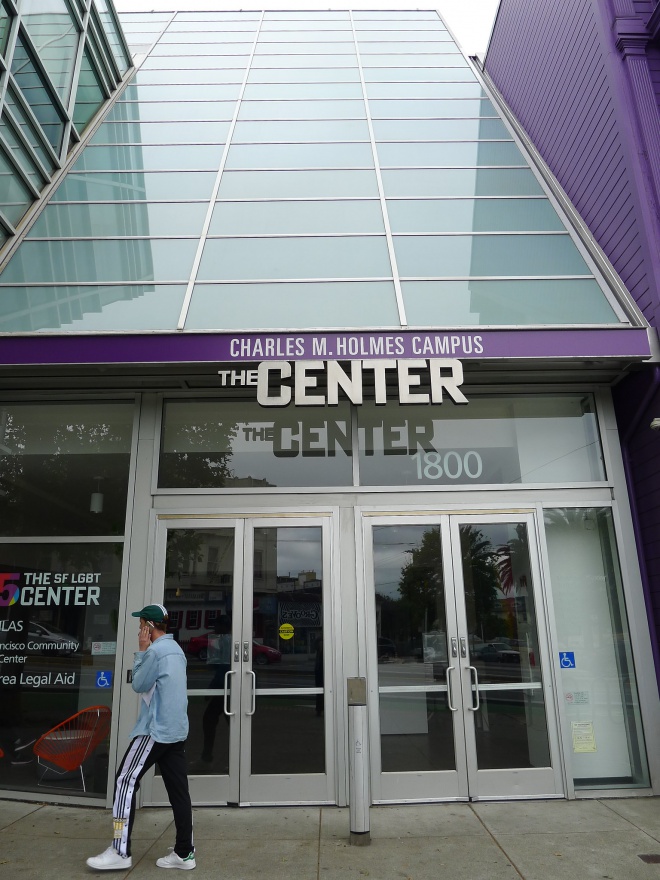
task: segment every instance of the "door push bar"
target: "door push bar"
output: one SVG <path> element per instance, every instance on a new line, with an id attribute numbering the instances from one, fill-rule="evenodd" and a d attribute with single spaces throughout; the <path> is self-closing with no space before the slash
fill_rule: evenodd
<path id="1" fill-rule="evenodd" d="M 229 689 L 229 677 L 236 674 L 234 670 L 229 670 L 225 673 L 224 680 L 224 692 L 223 707 L 224 713 L 228 718 L 236 714 L 235 711 L 229 711 L 228 703 Z"/>

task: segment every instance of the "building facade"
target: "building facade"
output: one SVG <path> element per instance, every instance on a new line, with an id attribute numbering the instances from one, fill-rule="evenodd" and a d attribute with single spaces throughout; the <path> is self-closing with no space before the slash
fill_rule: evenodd
<path id="1" fill-rule="evenodd" d="M 651 326 L 658 328 L 660 301 L 660 4 L 655 0 L 570 0 L 552 5 L 502 0 L 485 61 L 486 74 L 503 96 L 526 133 L 561 184 L 577 211 L 623 280 Z M 660 405 L 657 370 L 649 368 L 618 383 L 614 396 L 631 496 L 654 648 L 656 670 L 660 670 L 658 639 L 660 631 L 660 574 L 657 545 L 657 527 L 660 520 L 660 486 L 657 473 L 657 436 L 651 426 Z M 569 27 L 572 40 L 565 38 Z"/>
<path id="2" fill-rule="evenodd" d="M 1 255 L 0 614 L 2 711 L 0 777 L 2 795 L 106 802 L 115 762 L 135 719 L 138 703 L 128 680 L 136 640 L 129 612 L 149 601 L 163 602 L 188 660 L 191 787 L 195 804 L 348 803 L 348 681 L 365 680 L 371 800 L 380 803 L 653 792 L 657 786 L 658 693 L 611 384 L 654 360 L 654 335 L 648 321 L 473 64 L 463 56 L 436 10 L 423 11 L 309 11 L 136 13 L 121 16 L 134 64 L 117 95 L 90 124 L 68 167 Z M 110 734 L 72 769 L 43 754 L 51 729 L 93 705 L 111 709 Z M 157 774 L 143 786 L 145 803 L 165 802 Z"/>

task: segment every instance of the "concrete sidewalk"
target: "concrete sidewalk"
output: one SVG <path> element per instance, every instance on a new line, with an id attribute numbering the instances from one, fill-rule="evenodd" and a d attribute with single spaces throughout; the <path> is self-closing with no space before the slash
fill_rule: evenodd
<path id="1" fill-rule="evenodd" d="M 369 880 L 437 880 L 450 876 L 459 880 L 537 880 L 597 878 L 604 880 L 660 879 L 660 864 L 642 860 L 641 856 L 660 858 L 660 797 L 571 801 L 542 801 L 373 807 L 371 811 L 371 846 L 349 846 L 349 810 L 329 807 L 267 808 L 195 808 L 195 836 L 198 865 L 194 880 Z M 154 862 L 175 842 L 170 809 L 149 808 L 138 811 L 133 842 L 133 869 L 100 874 L 87 868 L 84 859 L 105 849 L 110 844 L 111 814 L 101 809 L 33 804 L 0 800 L 0 878 L 15 880 L 75 879 L 102 876 L 163 879 Z"/>

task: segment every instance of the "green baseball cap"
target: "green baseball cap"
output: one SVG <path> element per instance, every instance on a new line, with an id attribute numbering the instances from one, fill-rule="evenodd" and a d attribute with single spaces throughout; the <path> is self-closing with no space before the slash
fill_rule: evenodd
<path id="1" fill-rule="evenodd" d="M 168 617 L 168 613 L 165 607 L 159 604 L 150 604 L 139 611 L 133 612 L 131 616 L 144 619 L 156 623 L 161 623 Z"/>

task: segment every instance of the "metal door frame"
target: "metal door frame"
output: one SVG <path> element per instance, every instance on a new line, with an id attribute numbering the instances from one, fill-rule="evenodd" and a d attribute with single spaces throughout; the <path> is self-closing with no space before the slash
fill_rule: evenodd
<path id="1" fill-rule="evenodd" d="M 550 650 L 552 630 L 546 602 L 537 506 L 521 508 L 512 505 L 506 508 L 476 510 L 472 507 L 438 510 L 379 511 L 371 508 L 357 511 L 361 521 L 363 592 L 366 640 L 365 667 L 368 682 L 371 737 L 371 782 L 373 803 L 383 803 L 549 797 L 565 797 L 564 769 L 560 744 L 559 717 L 556 708 L 555 679 Z M 477 771 L 473 723 L 468 719 L 473 690 L 469 678 L 469 657 L 457 658 L 458 668 L 447 673 L 453 677 L 450 699 L 454 707 L 454 731 L 456 770 L 402 773 L 381 774 L 379 692 L 377 676 L 376 623 L 375 617 L 372 526 L 393 524 L 436 525 L 441 529 L 442 563 L 446 585 L 447 627 L 448 644 L 467 630 L 458 528 L 462 522 L 522 522 L 527 524 L 539 645 L 543 674 L 542 686 L 544 695 L 551 763 L 551 769 Z M 448 688 L 447 684 L 432 688 L 446 694 Z M 521 785 L 521 773 L 526 777 Z"/>
<path id="2" fill-rule="evenodd" d="M 272 805 L 283 804 L 336 803 L 335 694 L 335 651 L 324 652 L 325 730 L 325 750 L 326 772 L 322 774 L 290 774 L 255 777 L 250 775 L 250 737 L 249 714 L 252 709 L 252 701 L 259 693 L 246 686 L 251 678 L 251 651 L 245 660 L 242 652 L 244 641 L 250 644 L 252 639 L 253 553 L 255 528 L 308 527 L 319 526 L 322 532 L 323 586 L 323 627 L 327 645 L 333 645 L 332 635 L 336 613 L 333 584 L 335 555 L 333 542 L 337 531 L 334 525 L 335 511 L 281 511 L 276 513 L 268 511 L 229 513 L 156 513 L 151 585 L 152 601 L 162 601 L 168 530 L 234 528 L 234 584 L 232 626 L 232 684 L 237 683 L 235 701 L 231 704 L 229 772 L 227 776 L 189 774 L 193 805 L 220 805 L 224 803 Z M 151 771 L 143 781 L 144 805 L 167 805 L 168 799 L 161 778 Z M 189 689 L 188 696 L 204 696 L 207 692 L 203 689 Z M 285 693 L 295 695 L 299 689 L 284 689 Z M 277 695 L 280 691 L 270 689 L 265 692 Z"/>

